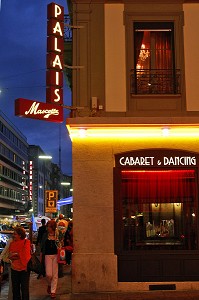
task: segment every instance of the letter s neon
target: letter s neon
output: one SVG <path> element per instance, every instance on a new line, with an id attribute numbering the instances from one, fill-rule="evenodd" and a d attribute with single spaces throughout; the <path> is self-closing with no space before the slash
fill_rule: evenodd
<path id="1" fill-rule="evenodd" d="M 59 102 L 60 100 L 59 89 L 55 89 L 54 93 L 55 95 L 56 96 L 58 97 L 54 99 L 54 102 Z"/>

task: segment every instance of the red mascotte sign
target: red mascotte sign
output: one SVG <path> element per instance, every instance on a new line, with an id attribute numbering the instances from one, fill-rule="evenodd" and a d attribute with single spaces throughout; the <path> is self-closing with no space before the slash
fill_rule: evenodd
<path id="1" fill-rule="evenodd" d="M 21 117 L 37 119 L 51 122 L 55 122 L 59 123 L 63 122 L 63 107 L 60 106 L 55 104 L 48 104 L 41 102 L 20 98 L 19 98 L 15 100 L 15 115 Z"/>

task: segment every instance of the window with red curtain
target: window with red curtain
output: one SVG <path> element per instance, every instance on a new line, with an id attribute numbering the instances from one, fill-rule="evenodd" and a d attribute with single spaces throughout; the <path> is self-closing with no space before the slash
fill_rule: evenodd
<path id="1" fill-rule="evenodd" d="M 175 66 L 174 57 L 174 46 L 173 37 L 174 27 L 172 22 L 134 22 L 134 47 L 135 55 L 136 85 L 136 94 L 143 94 L 153 93 L 162 94 L 172 94 L 176 92 L 174 88 L 175 84 L 174 70 Z"/>
<path id="2" fill-rule="evenodd" d="M 146 248 L 163 247 L 174 249 L 197 249 L 196 218 L 197 190 L 195 170 L 173 170 L 141 171 L 136 171 L 121 171 L 122 182 L 121 184 L 122 206 L 123 234 L 123 242 L 124 250 L 129 250 Z"/>

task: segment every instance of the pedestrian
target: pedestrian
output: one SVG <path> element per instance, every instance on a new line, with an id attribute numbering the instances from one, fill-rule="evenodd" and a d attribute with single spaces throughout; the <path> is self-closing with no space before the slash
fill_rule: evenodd
<path id="1" fill-rule="evenodd" d="M 71 265 L 72 256 L 73 248 L 73 222 L 71 221 L 69 221 L 67 230 L 66 230 L 64 238 L 64 244 L 66 251 L 65 249 L 66 253 L 66 261 L 67 265 Z"/>
<path id="2" fill-rule="evenodd" d="M 64 245 L 64 239 L 67 228 L 66 227 L 66 223 L 62 220 L 60 220 L 57 225 L 57 230 L 58 244 L 58 248 L 62 248 Z M 59 263 L 58 264 L 58 278 L 62 278 L 64 276 L 63 269 L 63 264 Z"/>
<path id="3" fill-rule="evenodd" d="M 12 294 L 12 286 L 11 275 L 10 260 L 8 256 L 9 256 L 9 248 L 10 244 L 13 240 L 13 238 L 10 238 L 7 242 L 5 247 L 0 255 L 0 262 L 1 264 L 1 260 L 5 263 L 7 264 L 8 270 L 9 283 L 8 292 L 8 298 L 6 299 L 11 300 L 13 299 Z"/>
<path id="4" fill-rule="evenodd" d="M 57 224 L 55 220 L 49 220 L 47 224 L 47 232 L 43 234 L 42 240 L 41 243 L 41 251 L 45 257 L 45 262 L 46 278 L 48 286 L 47 287 L 47 293 L 51 295 L 51 299 L 56 297 L 56 292 L 58 280 L 58 271 L 57 252 L 58 254 L 57 245 L 57 241 L 56 230 Z"/>
<path id="5" fill-rule="evenodd" d="M 45 270 L 45 260 L 44 256 L 41 251 L 40 245 L 42 240 L 43 234 L 47 232 L 46 221 L 43 217 L 41 220 L 41 225 L 38 230 L 38 234 L 36 244 L 36 246 L 39 246 L 40 258 L 41 263 L 43 266 L 43 270 Z M 38 280 L 40 278 L 42 274 L 39 274 L 37 277 Z M 43 275 L 45 276 L 45 272 Z"/>
<path id="6" fill-rule="evenodd" d="M 16 227 L 14 228 L 13 239 L 9 246 L 9 257 L 11 264 L 11 276 L 12 284 L 13 300 L 29 300 L 29 283 L 30 273 L 27 269 L 27 264 L 31 257 L 31 249 L 30 240 L 26 239 L 26 232 L 24 228 L 20 227 Z"/>
<path id="7" fill-rule="evenodd" d="M 37 238 L 36 245 L 37 246 L 41 243 L 42 237 L 45 232 L 47 232 L 46 221 L 44 218 L 42 219 L 41 220 L 41 225 L 38 230 L 38 234 Z"/>
<path id="8" fill-rule="evenodd" d="M 66 230 L 68 226 L 68 221 L 64 219 L 64 215 L 63 214 L 59 214 L 59 218 L 57 220 L 58 225 L 60 222 L 61 222 L 65 224 Z"/>

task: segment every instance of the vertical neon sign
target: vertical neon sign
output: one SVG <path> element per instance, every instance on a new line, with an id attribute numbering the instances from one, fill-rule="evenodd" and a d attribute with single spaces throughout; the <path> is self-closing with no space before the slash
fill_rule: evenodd
<path id="1" fill-rule="evenodd" d="M 47 66 L 46 83 L 47 87 L 46 92 L 46 103 L 52 103 L 63 104 L 63 62 L 64 40 L 64 8 L 54 3 L 50 3 L 47 8 L 47 16 L 48 20 L 47 27 Z"/>

